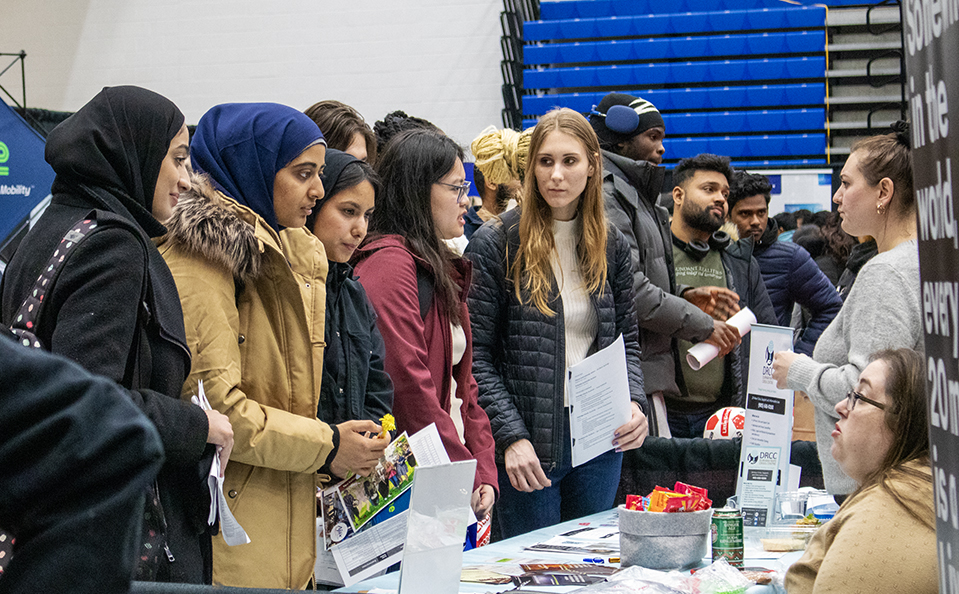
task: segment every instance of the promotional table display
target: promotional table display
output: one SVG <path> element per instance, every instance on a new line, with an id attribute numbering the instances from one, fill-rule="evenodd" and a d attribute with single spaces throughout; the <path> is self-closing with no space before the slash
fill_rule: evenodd
<path id="1" fill-rule="evenodd" d="M 791 479 L 798 485 L 798 470 L 790 477 L 789 453 L 791 449 L 792 412 L 794 395 L 792 391 L 777 388 L 772 375 L 772 361 L 776 352 L 792 350 L 793 329 L 784 327 L 756 324 L 752 326 L 749 359 L 745 424 L 737 484 L 737 496 L 745 527 L 764 527 L 770 524 L 773 517 L 775 497 L 777 493 L 789 490 Z"/>

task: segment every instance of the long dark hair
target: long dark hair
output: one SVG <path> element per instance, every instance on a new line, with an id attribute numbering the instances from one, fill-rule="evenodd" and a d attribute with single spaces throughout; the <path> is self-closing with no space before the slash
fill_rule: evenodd
<path id="1" fill-rule="evenodd" d="M 914 518 L 932 528 L 931 519 L 934 515 L 931 511 L 932 501 L 925 502 L 922 497 L 916 497 L 922 492 L 917 488 L 930 480 L 928 474 L 906 466 L 907 462 L 915 461 L 928 466 L 930 461 L 930 450 L 928 430 L 928 408 L 925 392 L 925 369 L 922 355 L 911 349 L 880 350 L 871 356 L 871 361 L 883 361 L 887 366 L 884 390 L 891 402 L 884 414 L 884 423 L 893 436 L 893 443 L 878 469 L 865 479 L 857 493 L 874 486 L 884 489 Z M 918 513 L 925 508 L 926 514 Z"/>
<path id="2" fill-rule="evenodd" d="M 365 181 L 370 183 L 374 191 L 374 204 L 378 203 L 378 198 L 382 190 L 382 185 L 379 177 L 369 163 L 363 161 L 355 160 L 346 165 L 330 187 L 325 189 L 324 197 L 318 201 L 307 218 L 305 227 L 312 232 L 314 228 L 318 214 L 334 195 L 358 185 Z"/>
<path id="3" fill-rule="evenodd" d="M 838 211 L 833 211 L 827 217 L 821 229 L 824 242 L 824 253 L 829 255 L 840 270 L 845 269 L 851 249 L 856 245 L 856 239 L 844 231 L 841 227 L 841 218 Z"/>
<path id="4" fill-rule="evenodd" d="M 427 262 L 434 276 L 434 291 L 454 324 L 461 324 L 463 320 L 459 296 L 460 290 L 450 275 L 450 260 L 456 256 L 439 238 L 434 223 L 431 204 L 432 186 L 446 175 L 454 166 L 457 159 L 464 160 L 464 151 L 450 137 L 428 130 L 419 129 L 403 132 L 390 141 L 378 161 L 376 169 L 383 183 L 383 191 L 378 200 L 370 221 L 367 243 L 382 235 L 395 234 L 403 236 L 413 253 Z"/>

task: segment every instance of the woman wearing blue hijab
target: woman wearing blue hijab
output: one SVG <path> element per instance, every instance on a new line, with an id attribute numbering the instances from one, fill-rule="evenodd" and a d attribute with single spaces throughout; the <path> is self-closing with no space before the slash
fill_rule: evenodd
<path id="1" fill-rule="evenodd" d="M 191 191 L 182 195 L 167 226 L 170 232 L 159 247 L 174 276 L 182 300 L 188 345 L 194 357 L 192 371 L 183 388 L 183 396 L 198 393 L 200 382 L 213 407 L 228 416 L 233 424 L 235 441 L 223 488 L 232 512 L 252 541 L 246 545 L 229 547 L 221 535 L 214 538 L 213 583 L 245 587 L 302 589 L 310 582 L 315 562 L 316 481 L 345 476 L 350 471 L 369 474 L 389 440 L 369 439 L 363 433 L 381 430 L 373 421 L 349 421 L 332 426 L 317 418 L 324 351 L 326 256 L 322 245 L 303 225 L 324 191 L 320 177 L 325 163 L 326 141 L 312 120 L 292 108 L 275 104 L 219 104 L 200 118 L 190 151 L 194 167 L 200 175 L 193 178 Z"/>

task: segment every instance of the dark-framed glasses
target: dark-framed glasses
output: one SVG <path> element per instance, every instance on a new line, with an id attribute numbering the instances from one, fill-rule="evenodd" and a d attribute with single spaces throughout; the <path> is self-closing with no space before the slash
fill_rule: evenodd
<path id="1" fill-rule="evenodd" d="M 457 197 L 456 199 L 457 203 L 462 202 L 464 198 L 467 194 L 469 190 L 471 183 L 468 181 L 466 181 L 462 184 L 451 184 L 443 182 L 435 182 L 438 184 L 449 188 L 457 191 Z"/>
<path id="2" fill-rule="evenodd" d="M 866 397 L 860 393 L 854 390 L 848 392 L 846 399 L 846 403 L 847 411 L 851 411 L 855 409 L 857 400 L 861 400 L 878 408 L 885 411 L 887 409 L 887 405 L 876 401 Z"/>

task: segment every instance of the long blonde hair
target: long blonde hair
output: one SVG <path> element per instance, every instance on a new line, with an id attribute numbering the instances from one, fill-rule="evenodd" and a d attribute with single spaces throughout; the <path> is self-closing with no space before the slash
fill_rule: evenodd
<path id="1" fill-rule="evenodd" d="M 602 182 L 602 161 L 598 138 L 589 123 L 582 115 L 568 108 L 561 108 L 549 112 L 541 118 L 532 133 L 529 151 L 530 172 L 524 179 L 522 209 L 519 226 L 520 245 L 510 270 L 518 301 L 525 304 L 524 293 L 529 296 L 529 301 L 546 316 L 556 315 L 549 305 L 553 274 L 551 261 L 555 246 L 552 210 L 539 190 L 536 173 L 538 153 L 548 134 L 556 130 L 580 140 L 593 171 L 577 206 L 577 213 L 581 218 L 581 233 L 577 241 L 577 254 L 586 292 L 602 294 L 607 279 L 607 222 L 604 208 Z"/>

